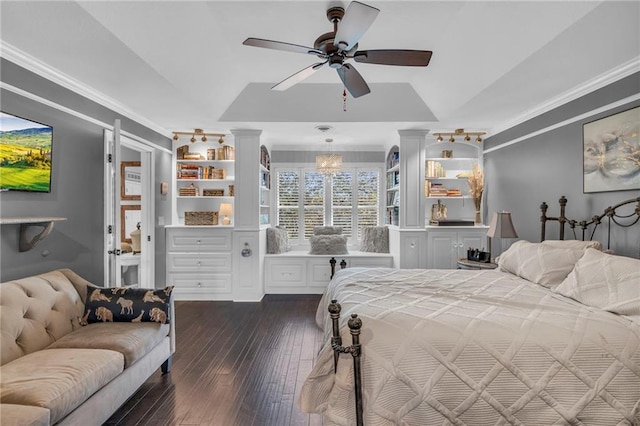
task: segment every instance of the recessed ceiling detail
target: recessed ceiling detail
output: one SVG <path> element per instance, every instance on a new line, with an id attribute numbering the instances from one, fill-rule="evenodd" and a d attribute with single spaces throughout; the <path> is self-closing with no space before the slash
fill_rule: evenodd
<path id="1" fill-rule="evenodd" d="M 349 109 L 343 112 L 342 94 L 344 89 L 342 85 L 325 83 L 315 84 L 299 84 L 284 92 L 270 91 L 272 83 L 249 83 L 220 118 L 221 122 L 392 122 L 414 122 L 437 121 L 436 117 L 408 83 L 371 83 L 372 92 L 364 98 L 348 99 Z"/>

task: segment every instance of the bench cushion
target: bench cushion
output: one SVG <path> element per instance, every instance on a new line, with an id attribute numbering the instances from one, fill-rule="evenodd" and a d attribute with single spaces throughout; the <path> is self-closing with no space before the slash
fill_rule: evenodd
<path id="1" fill-rule="evenodd" d="M 99 323 L 91 324 L 67 335 L 57 341 L 46 349 L 76 348 L 93 349 L 103 349 L 117 351 L 124 355 L 126 369 L 149 352 L 169 334 L 169 325 L 149 322 L 145 323 L 122 323 Z"/>
<path id="2" fill-rule="evenodd" d="M 122 372 L 124 368 L 124 356 L 118 352 L 107 350 L 81 349 L 44 349 L 21 357 L 2 366 L 0 370 L 2 378 L 0 385 L 0 400 L 5 403 L 36 406 L 50 409 L 50 423 L 54 424 L 63 418 Z"/>

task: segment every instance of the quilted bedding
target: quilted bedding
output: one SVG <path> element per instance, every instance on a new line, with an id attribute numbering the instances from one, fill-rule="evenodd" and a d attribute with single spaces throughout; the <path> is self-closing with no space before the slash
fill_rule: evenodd
<path id="1" fill-rule="evenodd" d="M 339 271 L 329 285 L 319 305 L 316 320 L 325 331 L 325 344 L 302 388 L 299 404 L 302 411 L 322 413 L 328 425 L 355 425 L 352 355 L 342 353 L 335 376 L 330 341 L 331 326 L 326 307 L 332 298 L 342 305 L 341 332 L 344 346 L 352 342 L 346 322 L 351 313 L 357 313 L 363 322 L 361 335 L 364 412 L 364 425 L 371 425 L 640 425 L 640 324 L 628 318 L 584 305 L 514 275 L 496 270 L 403 270 L 380 268 L 350 268 Z"/>

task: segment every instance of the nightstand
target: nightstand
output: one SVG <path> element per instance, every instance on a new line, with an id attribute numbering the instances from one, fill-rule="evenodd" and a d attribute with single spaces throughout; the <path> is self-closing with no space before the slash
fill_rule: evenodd
<path id="1" fill-rule="evenodd" d="M 477 270 L 486 269 L 495 269 L 498 265 L 495 263 L 491 263 L 481 262 L 469 260 L 465 258 L 459 258 L 457 261 L 457 269 Z"/>

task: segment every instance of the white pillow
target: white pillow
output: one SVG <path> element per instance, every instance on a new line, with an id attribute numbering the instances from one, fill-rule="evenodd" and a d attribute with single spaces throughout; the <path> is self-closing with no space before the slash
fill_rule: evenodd
<path id="1" fill-rule="evenodd" d="M 570 297 L 586 305 L 596 307 L 619 314 L 633 316 L 640 320 L 640 259 L 618 256 L 604 253 L 594 249 L 588 249 L 583 256 L 576 264 L 574 269 L 554 291 L 565 296 Z"/>
<path id="2" fill-rule="evenodd" d="M 500 255 L 498 262 L 500 270 L 506 271 L 549 288 L 559 285 L 567 276 L 588 247 L 600 247 L 599 242 L 593 242 L 548 240 L 541 243 L 533 243 L 522 240 L 511 245 L 509 249 Z"/>

